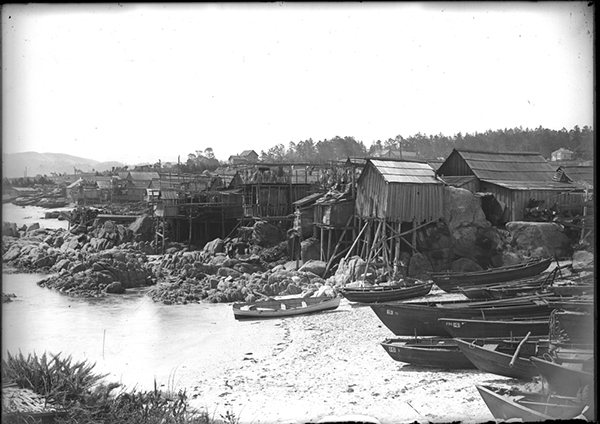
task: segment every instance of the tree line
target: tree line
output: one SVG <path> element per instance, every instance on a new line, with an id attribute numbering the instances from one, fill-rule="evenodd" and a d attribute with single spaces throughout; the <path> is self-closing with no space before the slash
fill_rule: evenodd
<path id="1" fill-rule="evenodd" d="M 442 134 L 430 135 L 419 133 L 406 137 L 400 135 L 384 140 L 375 140 L 368 149 L 364 143 L 350 136 L 343 137 L 337 136 L 333 138 L 315 142 L 311 139 L 298 142 L 289 142 L 288 147 L 279 144 L 265 151 L 261 151 L 260 160 L 267 162 L 323 162 L 335 160 L 344 160 L 350 157 L 365 157 L 379 154 L 386 149 L 413 153 L 412 157 L 423 159 L 446 159 L 453 149 L 475 150 L 505 152 L 536 152 L 549 159 L 552 153 L 562 147 L 573 152 L 575 159 L 585 160 L 593 157 L 594 141 L 594 130 L 587 126 L 582 127 L 576 126 L 572 129 L 551 130 L 540 127 L 533 129 L 514 128 L 462 134 L 447 136 Z"/>

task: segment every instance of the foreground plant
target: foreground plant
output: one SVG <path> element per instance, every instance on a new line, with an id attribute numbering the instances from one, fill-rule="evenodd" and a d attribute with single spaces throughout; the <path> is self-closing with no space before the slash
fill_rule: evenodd
<path id="1" fill-rule="evenodd" d="M 64 411 L 65 415 L 55 418 L 56 424 L 98 424 L 102 423 L 123 424 L 216 424 L 224 421 L 211 419 L 206 411 L 200 411 L 190 408 L 185 390 L 162 392 L 155 381 L 153 390 L 145 391 L 133 389 L 128 391 L 123 389 L 115 393 L 120 384 L 101 382 L 108 374 L 94 374 L 95 364 L 89 364 L 85 361 L 77 362 L 70 356 L 63 358 L 58 354 L 48 356 L 45 352 L 41 357 L 31 353 L 26 357 L 21 352 L 14 356 L 9 353 L 6 361 L 2 361 L 2 380 L 14 381 L 20 388 L 29 389 L 45 398 L 59 409 Z M 229 413 L 223 418 L 228 423 L 237 423 L 235 416 Z M 31 422 L 25 417 L 19 417 L 10 421 L 20 423 Z"/>

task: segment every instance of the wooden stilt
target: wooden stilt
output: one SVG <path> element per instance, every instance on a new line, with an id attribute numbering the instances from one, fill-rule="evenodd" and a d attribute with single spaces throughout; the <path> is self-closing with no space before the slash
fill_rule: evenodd
<path id="1" fill-rule="evenodd" d="M 346 255 L 344 259 L 347 259 L 351 254 L 354 248 L 359 242 L 361 236 L 367 227 L 367 224 L 369 223 L 365 223 L 358 235 L 358 236 L 354 238 L 354 241 Z"/>

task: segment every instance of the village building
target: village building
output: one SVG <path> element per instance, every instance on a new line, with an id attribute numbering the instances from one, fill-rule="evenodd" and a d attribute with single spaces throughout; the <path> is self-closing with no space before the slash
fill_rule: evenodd
<path id="1" fill-rule="evenodd" d="M 575 185 L 554 180 L 556 169 L 538 153 L 530 152 L 491 152 L 454 149 L 437 171 L 441 179 L 449 185 L 466 188 L 473 192 L 482 195 L 482 206 L 488 220 L 494 225 L 499 225 L 507 222 L 525 220 L 527 209 L 542 205 L 547 208 L 557 205 L 569 205 L 582 203 L 582 190 Z"/>
<path id="2" fill-rule="evenodd" d="M 238 155 L 231 155 L 228 160 L 231 165 L 250 164 L 254 164 L 258 162 L 259 155 L 253 150 L 245 150 Z"/>
<path id="3" fill-rule="evenodd" d="M 569 161 L 573 159 L 574 152 L 564 148 L 561 148 L 551 153 L 551 161 Z"/>
<path id="4" fill-rule="evenodd" d="M 385 266 L 395 268 L 400 262 L 401 252 L 416 253 L 416 230 L 443 217 L 444 209 L 444 184 L 436 177 L 435 172 L 427 163 L 370 158 L 367 162 L 357 182 L 355 212 L 360 228 L 359 234 L 355 237 L 357 251 L 361 257 L 371 260 L 379 251 Z"/>

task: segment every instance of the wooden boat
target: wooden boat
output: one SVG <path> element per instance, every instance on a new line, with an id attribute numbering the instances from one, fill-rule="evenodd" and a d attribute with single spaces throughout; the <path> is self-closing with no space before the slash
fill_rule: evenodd
<path id="1" fill-rule="evenodd" d="M 329 310 L 337 309 L 340 303 L 340 296 L 332 298 L 328 297 L 294 298 L 275 300 L 258 301 L 250 303 L 235 303 L 232 305 L 235 319 L 241 320 L 246 319 L 278 318 L 305 314 Z"/>
<path id="2" fill-rule="evenodd" d="M 548 290 L 555 294 L 557 296 L 565 296 L 563 297 L 572 296 L 578 296 L 586 294 L 594 293 L 594 286 L 590 284 L 582 285 L 577 284 L 575 285 L 560 285 L 548 287 Z"/>
<path id="3" fill-rule="evenodd" d="M 498 283 L 479 284 L 465 287 L 461 286 L 456 289 L 470 299 L 476 300 L 491 299 L 497 299 L 510 297 L 514 297 L 521 293 L 531 293 L 542 290 L 546 287 L 553 283 L 559 268 L 555 268 L 552 272 L 543 274 L 533 277 Z"/>
<path id="4" fill-rule="evenodd" d="M 493 374 L 524 380 L 530 380 L 539 375 L 537 370 L 529 360 L 530 356 L 541 355 L 549 352 L 549 341 L 526 341 L 522 344 L 520 344 L 524 339 L 499 343 L 495 340 L 477 340 L 474 342 L 457 338 L 455 340 L 459 348 L 466 357 L 481 371 Z"/>
<path id="5" fill-rule="evenodd" d="M 483 385 L 476 385 L 477 390 L 492 414 L 497 421 L 538 422 L 561 419 L 565 420 L 577 417 L 584 413 L 587 405 L 577 398 L 571 397 L 562 397 L 538 393 L 520 391 L 515 389 L 507 389 L 495 386 Z"/>
<path id="6" fill-rule="evenodd" d="M 437 320 L 443 324 L 445 329 L 452 337 L 461 338 L 481 338 L 488 337 L 497 338 L 502 337 L 507 338 L 518 337 L 522 337 L 529 333 L 534 336 L 549 335 L 549 318 L 531 319 L 516 319 L 494 320 L 473 319 L 441 318 Z"/>
<path id="7" fill-rule="evenodd" d="M 593 342 L 595 324 L 593 314 L 589 312 L 585 312 L 570 310 L 555 309 L 552 313 L 550 319 L 550 327 L 557 338 L 565 338 L 574 343 L 589 343 Z"/>
<path id="8" fill-rule="evenodd" d="M 428 294 L 433 286 L 433 282 L 427 282 L 408 287 L 392 286 L 353 287 L 342 288 L 341 293 L 348 301 L 365 303 L 384 302 L 403 300 L 424 296 Z"/>
<path id="9" fill-rule="evenodd" d="M 447 336 L 446 324 L 437 321 L 441 318 L 476 319 L 488 319 L 497 320 L 517 318 L 535 317 L 537 318 L 549 316 L 552 311 L 543 300 L 544 295 L 524 296 L 519 298 L 478 302 L 464 301 L 391 302 L 369 305 L 383 323 L 397 336 Z"/>
<path id="10" fill-rule="evenodd" d="M 537 369 L 539 373 L 548 383 L 551 390 L 559 395 L 571 396 L 575 396 L 579 390 L 587 386 L 593 386 L 594 382 L 593 365 L 593 357 L 589 361 L 582 364 L 577 364 L 578 366 L 571 364 L 560 364 L 552 362 L 536 357 L 531 357 L 530 360 Z"/>
<path id="11" fill-rule="evenodd" d="M 384 340 L 381 344 L 384 349 L 394 360 L 415 365 L 434 367 L 449 369 L 471 369 L 475 368 L 474 364 L 462 353 L 453 339 L 448 337 L 434 337 L 432 338 L 420 337 L 409 339 L 392 338 Z"/>
<path id="12" fill-rule="evenodd" d="M 434 283 L 441 289 L 447 292 L 457 292 L 459 287 L 468 287 L 486 284 L 506 282 L 535 276 L 546 270 L 552 262 L 552 258 L 540 258 L 523 263 L 479 271 L 469 272 L 437 272 L 430 275 Z"/>

